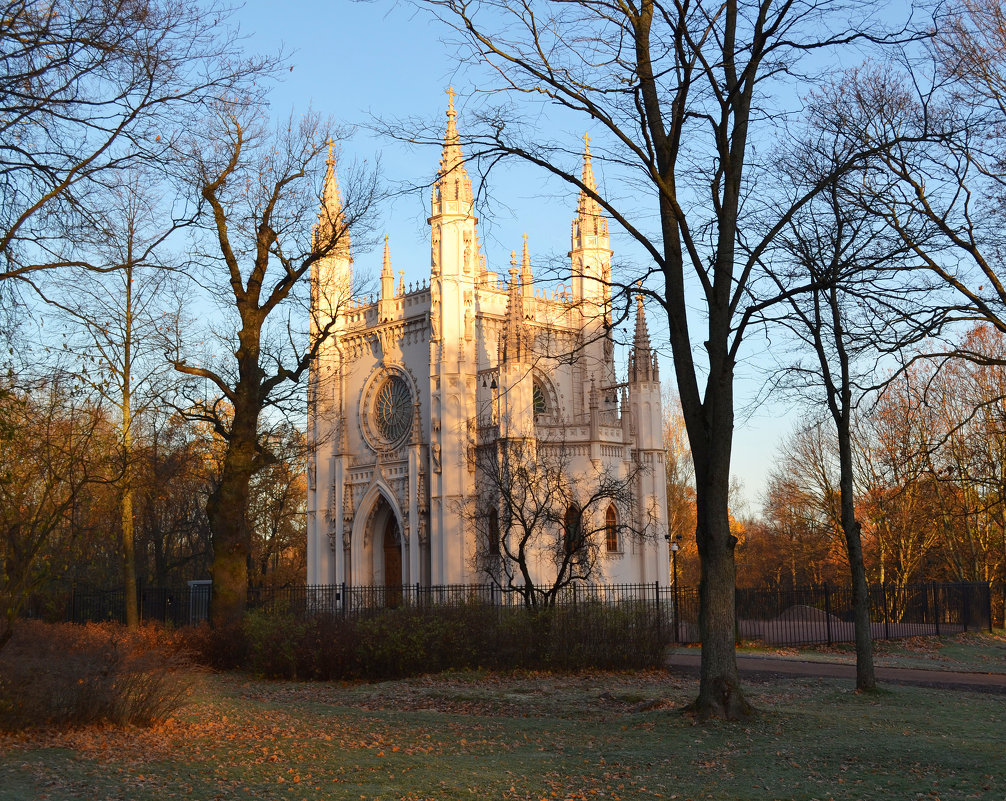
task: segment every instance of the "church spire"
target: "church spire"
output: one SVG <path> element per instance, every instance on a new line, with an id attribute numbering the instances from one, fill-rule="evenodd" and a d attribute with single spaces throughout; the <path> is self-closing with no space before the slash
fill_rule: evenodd
<path id="1" fill-rule="evenodd" d="M 435 206 L 444 201 L 472 201 L 472 184 L 464 165 L 464 158 L 460 145 L 454 102 L 455 93 L 452 87 L 447 90 L 449 101 L 447 112 L 447 124 L 437 178 L 435 182 L 433 199 Z"/>
<path id="2" fill-rule="evenodd" d="M 643 303 L 643 296 L 641 293 L 636 295 L 637 304 L 633 347 L 638 351 L 650 352 L 650 341 Z"/>
<path id="3" fill-rule="evenodd" d="M 350 249 L 350 235 L 344 220 L 342 200 L 337 175 L 333 140 L 329 139 L 327 143 L 328 147 L 328 155 L 326 161 L 327 168 L 322 191 L 319 213 L 319 221 L 314 230 L 313 247 L 317 250 L 326 251 L 326 255 L 335 255 L 348 256 Z"/>
<path id="4" fill-rule="evenodd" d="M 384 237 L 384 249 L 382 269 L 380 276 L 380 294 L 382 300 L 390 299 L 393 295 L 394 279 L 394 275 L 391 269 L 391 261 L 388 235 Z"/>
<path id="5" fill-rule="evenodd" d="M 602 215 L 600 206 L 596 199 L 588 194 L 585 190 L 581 189 L 578 197 L 577 218 L 581 224 L 589 219 L 594 222 L 594 234 L 599 233 L 597 226 L 597 221 Z M 592 167 L 592 159 L 590 149 L 590 138 L 589 133 L 584 133 L 584 142 L 583 163 L 581 181 L 585 187 L 596 194 L 597 186 Z"/>
<path id="6" fill-rule="evenodd" d="M 583 186 L 579 193 L 576 211 L 572 224 L 570 257 L 572 261 L 572 285 L 574 297 L 589 304 L 588 314 L 599 316 L 607 313 L 607 307 L 610 301 L 610 258 L 608 222 L 596 197 L 597 187 L 593 169 L 589 134 L 585 134 L 581 182 Z"/>
<path id="7" fill-rule="evenodd" d="M 532 284 L 533 280 L 532 273 L 532 269 L 528 246 L 528 236 L 525 232 L 523 236 L 523 244 L 522 261 L 520 273 L 520 282 L 521 294 L 525 299 L 529 299 L 532 294 Z"/>
<path id="8" fill-rule="evenodd" d="M 510 280 L 509 284 L 505 326 L 501 341 L 500 354 L 500 363 L 506 363 L 524 362 L 526 354 L 527 345 L 524 327 L 522 310 L 521 285 L 518 272 L 516 251 L 511 251 L 511 257 Z"/>
<path id="9" fill-rule="evenodd" d="M 630 381 L 642 380 L 644 381 L 655 380 L 656 360 L 655 354 L 652 353 L 643 303 L 643 296 L 640 292 L 636 297 L 637 306 L 633 344 L 629 357 Z"/>

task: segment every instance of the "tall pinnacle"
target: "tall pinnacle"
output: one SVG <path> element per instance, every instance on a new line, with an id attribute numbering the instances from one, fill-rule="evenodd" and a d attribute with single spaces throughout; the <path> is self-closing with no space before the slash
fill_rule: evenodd
<path id="1" fill-rule="evenodd" d="M 389 242 L 389 238 L 386 234 L 384 238 L 384 247 L 382 269 L 382 276 L 386 274 L 394 276 L 391 270 L 391 264 Z"/>
<path id="2" fill-rule="evenodd" d="M 388 300 L 393 297 L 394 285 L 394 276 L 391 267 L 389 240 L 385 235 L 382 270 L 380 276 L 380 296 L 382 300 Z"/>
<path id="3" fill-rule="evenodd" d="M 650 342 L 643 304 L 643 294 L 636 294 L 637 305 L 634 338 L 633 345 L 638 354 L 646 353 L 648 356 L 650 349 Z"/>
<path id="4" fill-rule="evenodd" d="M 506 314 L 506 321 L 501 343 L 500 361 L 513 363 L 524 361 L 526 346 L 522 310 L 522 302 L 516 252 L 512 250 L 511 257 L 511 267 L 509 271 L 510 278 Z"/>
<path id="5" fill-rule="evenodd" d="M 532 292 L 532 268 L 529 254 L 528 243 L 528 236 L 525 232 L 523 236 L 523 242 L 522 263 L 520 271 L 520 278 L 521 294 L 526 298 L 530 297 Z"/>
<path id="6" fill-rule="evenodd" d="M 455 93 L 452 87 L 447 90 L 449 101 L 447 112 L 447 125 L 437 178 L 434 188 L 434 201 L 472 201 L 472 183 L 464 166 L 464 158 L 460 145 L 454 102 Z"/>
<path id="7" fill-rule="evenodd" d="M 591 191 L 596 192 L 597 186 L 592 167 L 592 159 L 590 149 L 590 138 L 589 133 L 584 133 L 584 140 L 583 164 L 581 181 Z M 578 199 L 577 214 L 581 221 L 588 217 L 598 217 L 602 214 L 600 207 L 596 200 L 585 191 L 581 189 Z"/>
<path id="8" fill-rule="evenodd" d="M 342 200 L 336 170 L 336 163 L 333 140 L 328 139 L 328 153 L 326 161 L 327 168 L 322 191 L 318 223 L 315 228 L 313 245 L 315 249 L 333 255 L 348 255 L 350 248 L 350 235 L 344 221 Z"/>
<path id="9" fill-rule="evenodd" d="M 637 308 L 633 346 L 629 353 L 629 381 L 646 381 L 657 380 L 656 365 L 656 355 L 651 350 L 643 303 L 643 294 L 636 294 Z"/>
<path id="10" fill-rule="evenodd" d="M 606 238 L 608 234 L 608 223 L 597 200 L 585 190 L 597 193 L 597 186 L 592 166 L 589 134 L 585 134 L 581 181 L 585 189 L 581 189 L 578 198 L 577 211 L 572 224 L 572 249 L 600 247 L 607 248 L 607 241 L 601 242 L 598 237 Z"/>

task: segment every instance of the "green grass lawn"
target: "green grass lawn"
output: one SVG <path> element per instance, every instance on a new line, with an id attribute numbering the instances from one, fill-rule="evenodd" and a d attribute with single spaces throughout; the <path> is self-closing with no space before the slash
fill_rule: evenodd
<path id="1" fill-rule="evenodd" d="M 993 632 L 977 632 L 941 637 L 919 637 L 896 640 L 879 640 L 874 643 L 876 666 L 990 673 L 1006 673 L 1006 631 L 997 630 Z M 855 664 L 855 651 L 853 643 L 843 643 L 832 646 L 776 647 L 746 642 L 738 653 L 769 655 L 792 659 L 835 662 Z"/>
<path id="2" fill-rule="evenodd" d="M 746 685 L 759 713 L 747 723 L 695 725 L 678 711 L 695 693 L 695 679 L 654 673 L 559 675 L 461 674 L 373 684 L 337 685 L 261 681 L 234 675 L 198 675 L 190 704 L 169 722 L 149 730 L 87 729 L 75 732 L 38 732 L 0 737 L 0 801 L 35 799 L 312 799 L 648 799 L 1003 799 L 1006 795 L 1006 698 L 899 686 L 871 695 L 856 694 L 845 682 L 802 679 Z"/>

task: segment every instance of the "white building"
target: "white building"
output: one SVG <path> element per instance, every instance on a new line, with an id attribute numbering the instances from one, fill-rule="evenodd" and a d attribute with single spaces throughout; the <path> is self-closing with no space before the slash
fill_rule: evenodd
<path id="1" fill-rule="evenodd" d="M 471 183 L 460 147 L 451 93 L 445 140 L 432 196 L 430 282 L 408 288 L 392 274 L 387 239 L 378 299 L 347 300 L 352 259 L 347 238 L 338 252 L 321 261 L 313 277 L 315 326 L 336 321 L 311 374 L 308 427 L 315 446 L 308 487 L 308 583 L 319 585 L 434 585 L 483 583 L 478 550 L 488 547 L 476 534 L 471 502 L 490 493 L 476 464 L 476 450 L 513 439 L 562 450 L 564 467 L 582 479 L 600 475 L 629 477 L 630 498 L 590 507 L 590 530 L 599 536 L 594 583 L 669 583 L 661 395 L 656 357 L 651 348 L 640 298 L 625 382 L 617 383 L 610 327 L 610 263 L 608 224 L 597 203 L 582 191 L 573 215 L 569 281 L 548 292 L 535 285 L 526 236 L 521 259 L 513 252 L 506 280 L 488 267 L 480 248 Z M 331 159 L 319 226 L 338 218 L 341 202 Z M 550 580 L 547 553 L 534 556 L 535 581 Z M 588 140 L 583 159 L 583 184 L 595 187 Z"/>

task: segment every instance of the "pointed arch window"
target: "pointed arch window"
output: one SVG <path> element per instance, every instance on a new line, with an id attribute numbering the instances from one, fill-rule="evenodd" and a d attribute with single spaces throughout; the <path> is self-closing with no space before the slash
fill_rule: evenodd
<path id="1" fill-rule="evenodd" d="M 620 550 L 618 532 L 617 513 L 614 504 L 610 504 L 606 512 L 605 519 L 605 536 L 606 550 L 609 552 L 616 552 Z"/>
<path id="2" fill-rule="evenodd" d="M 582 517 L 581 510 L 574 504 L 567 508 L 564 519 L 564 547 L 567 555 L 571 555 L 579 551 L 583 544 Z"/>
<path id="3" fill-rule="evenodd" d="M 542 415 L 548 413 L 547 397 L 544 389 L 540 382 L 534 380 L 533 387 L 533 411 L 534 415 Z"/>
<path id="4" fill-rule="evenodd" d="M 496 558 L 500 557 L 501 547 L 498 514 L 497 510 L 494 509 L 489 512 L 487 528 L 488 544 L 488 551 L 490 556 Z"/>

